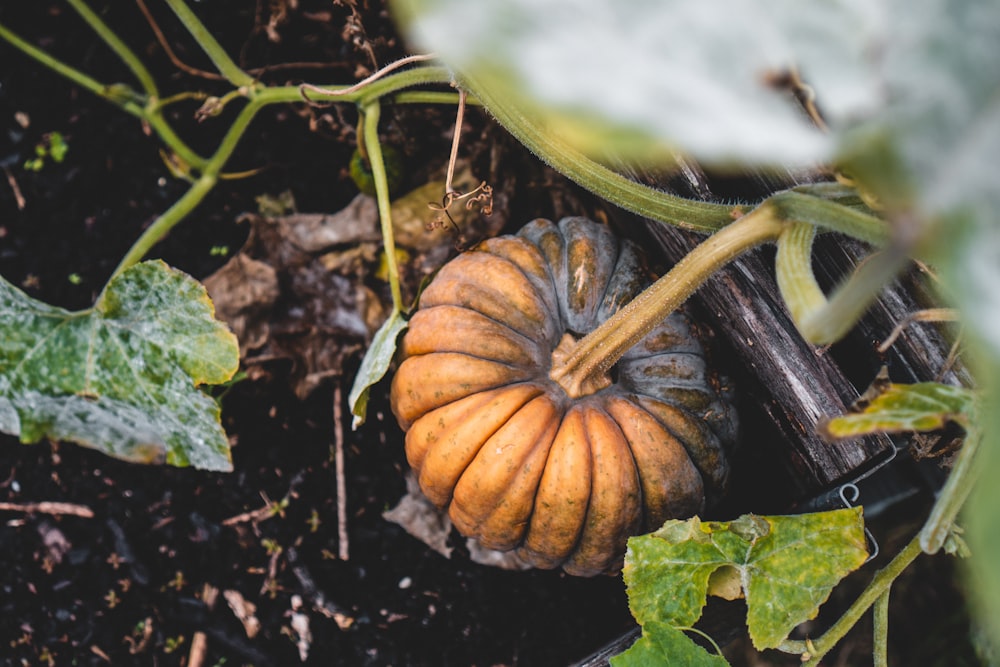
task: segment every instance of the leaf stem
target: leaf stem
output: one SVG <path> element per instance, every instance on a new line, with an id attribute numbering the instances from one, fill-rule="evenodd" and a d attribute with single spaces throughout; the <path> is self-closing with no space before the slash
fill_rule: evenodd
<path id="1" fill-rule="evenodd" d="M 378 127 L 380 116 L 380 104 L 374 100 L 363 107 L 362 112 L 365 117 L 363 137 L 375 186 L 388 276 L 393 304 L 393 313 L 402 312 L 402 299 L 394 240 L 388 182 L 378 134 Z"/>
<path id="2" fill-rule="evenodd" d="M 133 115 L 141 117 L 143 113 L 143 106 L 135 102 L 124 103 L 109 93 L 110 87 L 103 84 L 84 73 L 68 65 L 41 49 L 28 42 L 0 23 L 0 37 L 27 55 L 53 71 L 61 75 L 95 95 L 112 101 L 125 110 Z"/>
<path id="3" fill-rule="evenodd" d="M 805 339 L 814 344 L 828 344 L 837 341 L 851 329 L 884 286 L 894 279 L 909 261 L 909 257 L 898 244 L 891 244 L 889 226 L 880 219 L 836 201 L 794 191 L 780 194 L 783 215 L 795 221 L 779 239 L 775 263 L 777 284 L 794 322 Z M 884 252 L 870 257 L 843 283 L 837 287 L 829 300 L 820 288 L 812 270 L 811 251 L 817 227 L 840 232 L 877 246 L 888 246 Z"/>
<path id="4" fill-rule="evenodd" d="M 164 237 L 201 202 L 217 182 L 221 171 L 256 114 L 265 103 L 258 99 L 252 99 L 239 113 L 220 143 L 215 153 L 206 163 L 201 175 L 187 192 L 166 211 L 162 214 L 142 233 L 123 258 L 109 280 L 139 261 L 148 253 L 150 249 Z"/>
<path id="5" fill-rule="evenodd" d="M 835 342 L 845 335 L 856 323 L 886 285 L 893 281 L 910 262 L 910 255 L 895 245 L 882 252 L 870 256 L 840 285 L 835 289 L 831 297 L 819 308 L 808 313 L 800 320 L 796 320 L 796 324 L 805 339 L 816 345 L 823 345 Z"/>
<path id="6" fill-rule="evenodd" d="M 211 33 L 190 9 L 183 0 L 165 0 L 168 5 L 195 40 L 212 61 L 218 71 L 231 83 L 237 87 L 252 88 L 256 82 L 254 78 L 245 72 L 233 61 Z"/>
<path id="7" fill-rule="evenodd" d="M 137 56 L 105 22 L 82 0 L 67 0 L 73 9 L 86 21 L 91 28 L 115 53 L 132 72 L 148 96 L 156 99 L 159 95 L 155 81 L 149 71 Z"/>
<path id="8" fill-rule="evenodd" d="M 93 94 L 114 104 L 127 113 L 140 119 L 147 123 L 167 146 L 190 165 L 203 170 L 206 160 L 189 148 L 162 116 L 156 99 L 143 99 L 143 95 L 126 87 L 105 85 L 86 74 L 70 66 L 24 40 L 0 23 L 0 37 L 43 65 Z"/>
<path id="9" fill-rule="evenodd" d="M 771 198 L 780 208 L 785 219 L 811 223 L 821 229 L 838 232 L 878 247 L 884 247 L 890 244 L 892 231 L 886 221 L 852 205 L 858 197 L 841 186 L 833 184 L 816 184 L 779 193 Z"/>
<path id="10" fill-rule="evenodd" d="M 168 232 L 197 206 L 214 186 L 218 176 L 205 172 L 194 182 L 187 192 L 155 220 L 140 236 L 133 244 L 109 278 L 108 283 L 126 269 L 142 260 L 152 247 L 164 237 Z"/>
<path id="11" fill-rule="evenodd" d="M 888 640 L 888 621 L 889 601 L 891 585 L 877 599 L 874 607 L 873 648 L 873 667 L 888 667 Z"/>
<path id="12" fill-rule="evenodd" d="M 748 214 L 709 237 L 689 253 L 666 274 L 602 324 L 579 340 L 563 361 L 553 366 L 550 377 L 562 386 L 569 396 L 578 397 L 587 393 L 593 378 L 607 372 L 629 348 L 633 346 L 683 302 L 715 271 L 752 247 L 777 239 L 787 226 L 769 200 Z"/>
<path id="13" fill-rule="evenodd" d="M 801 322 L 810 314 L 826 306 L 827 300 L 816 280 L 813 270 L 811 256 L 816 229 L 814 225 L 802 222 L 794 222 L 778 239 L 775 261 L 775 274 L 780 293 L 789 310 L 794 322 Z"/>
<path id="14" fill-rule="evenodd" d="M 812 642 L 787 640 L 778 648 L 784 652 L 803 655 L 803 667 L 815 667 L 819 665 L 823 657 L 835 646 L 881 596 L 887 592 L 897 577 L 919 556 L 923 553 L 918 534 L 882 569 L 877 572 L 870 583 L 842 616 L 821 636 Z"/>
<path id="15" fill-rule="evenodd" d="M 926 553 L 933 554 L 940 550 L 951 531 L 956 518 L 974 487 L 981 465 L 980 446 L 983 440 L 983 429 L 974 425 L 980 424 L 980 418 L 974 417 L 968 421 L 973 425 L 957 456 L 956 460 L 920 534 L 920 545 Z"/>

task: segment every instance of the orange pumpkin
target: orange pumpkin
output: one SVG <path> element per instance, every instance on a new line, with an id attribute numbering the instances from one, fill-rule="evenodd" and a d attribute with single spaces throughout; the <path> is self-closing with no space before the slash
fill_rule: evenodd
<path id="1" fill-rule="evenodd" d="M 493 549 L 512 550 L 537 568 L 563 567 L 568 573 L 588 576 L 621 568 L 627 537 L 657 529 L 668 518 L 686 518 L 703 510 L 707 498 L 721 493 L 728 473 L 725 451 L 735 438 L 736 419 L 684 314 L 675 313 L 633 347 L 587 395 L 572 399 L 549 375 L 554 359 L 637 295 L 650 282 L 636 245 L 616 238 L 607 227 L 583 218 L 565 218 L 557 224 L 539 218 L 516 234 L 488 240 L 446 264 L 423 293 L 401 344 L 403 360 L 392 382 L 391 406 L 406 435 L 406 455 L 427 498 L 444 509 L 460 532 Z"/>

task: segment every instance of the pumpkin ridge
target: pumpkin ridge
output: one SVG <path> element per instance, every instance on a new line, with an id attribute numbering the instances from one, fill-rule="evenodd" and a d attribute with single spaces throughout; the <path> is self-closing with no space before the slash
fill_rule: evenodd
<path id="1" fill-rule="evenodd" d="M 532 378 L 525 369 L 513 367 L 497 361 L 472 357 L 458 353 L 438 352 L 410 357 L 403 361 L 393 380 L 390 393 L 394 413 L 403 427 L 408 429 L 413 422 L 428 412 L 471 394 L 489 390 L 514 382 L 528 381 Z M 450 362 L 458 361 L 458 357 L 488 365 L 479 371 L 490 371 L 493 376 L 485 382 L 481 373 L 475 378 L 478 384 L 471 381 L 471 377 L 462 377 L 464 382 L 451 381 L 444 390 L 432 390 L 434 374 L 449 370 Z M 434 355 L 447 358 L 430 365 Z M 503 369 L 510 370 L 510 374 L 501 376 L 498 371 Z M 415 373 L 418 377 L 410 378 Z M 463 369 L 467 374 L 469 369 Z"/>
<path id="2" fill-rule="evenodd" d="M 512 335 L 523 341 L 525 347 L 532 347 L 539 351 L 539 357 L 546 357 L 542 353 L 545 349 L 540 343 L 521 332 L 516 330 L 507 323 L 477 309 L 466 306 L 451 304 L 438 304 L 440 305 L 430 306 L 425 310 L 430 310 L 436 308 L 452 308 L 466 310 L 479 315 L 490 323 L 495 324 L 503 328 Z M 418 356 L 444 351 L 440 349 L 407 356 Z M 488 358 L 464 352 L 455 352 L 481 358 Z"/>
<path id="3" fill-rule="evenodd" d="M 460 254 L 441 269 L 423 293 L 420 300 L 420 308 L 442 305 L 450 305 L 467 308 L 481 312 L 496 320 L 498 316 L 508 318 L 507 326 L 530 338 L 537 336 L 546 340 L 556 335 L 545 300 L 540 297 L 535 286 L 518 265 L 504 257 L 489 252 L 473 250 Z M 523 303 L 512 305 L 515 295 L 523 298 Z M 490 274 L 507 272 L 493 280 L 489 280 Z M 508 285 L 507 281 L 516 281 L 519 285 Z M 525 307 L 530 305 L 531 312 L 526 312 Z M 471 276 L 462 276 L 463 270 Z"/>
<path id="4" fill-rule="evenodd" d="M 426 495 L 437 507 L 445 507 L 451 503 L 455 487 L 464 470 L 488 440 L 528 403 L 544 393 L 545 389 L 536 383 L 524 382 L 495 388 L 491 390 L 470 395 L 429 412 L 415 422 L 407 433 L 406 444 L 407 457 L 417 476 Z M 441 422 L 444 418 L 454 416 L 465 417 L 458 424 L 444 424 L 435 432 L 433 426 L 425 431 L 422 423 L 426 420 Z M 500 411 L 501 417 L 494 420 L 487 420 L 488 415 L 479 414 L 479 420 L 474 426 L 467 413 L 480 412 L 491 407 Z M 472 443 L 464 455 L 460 452 L 440 450 L 455 440 Z M 457 471 L 449 472 L 449 455 L 462 458 L 453 460 L 466 461 Z M 468 438 L 458 438 L 467 429 L 481 428 L 483 423 L 492 424 L 489 428 L 481 429 Z M 427 437 L 434 435 L 434 440 L 422 448 L 416 440 L 421 435 Z M 463 411 L 464 415 L 451 415 L 456 410 Z M 439 492 L 441 487 L 448 487 L 446 493 Z M 442 484 L 440 479 L 443 474 L 446 478 Z M 465 401 L 468 405 L 458 406 Z M 480 396 L 480 400 L 470 400 Z"/>
<path id="5" fill-rule="evenodd" d="M 556 283 L 556 291 L 566 331 L 581 337 L 596 328 L 602 303 L 621 251 L 621 244 L 609 227 L 580 217 L 561 218 L 557 226 L 564 240 L 560 256 L 561 274 Z M 574 274 L 586 268 L 581 262 L 580 249 L 594 261 L 585 284 L 592 283 L 596 288 L 591 296 L 594 302 L 577 303 L 577 299 L 585 296 L 579 287 L 571 290 L 571 284 L 580 282 L 580 278 Z M 605 243 L 614 245 L 613 261 L 608 259 L 610 254 L 604 254 Z"/>
<path id="6" fill-rule="evenodd" d="M 633 288 L 622 291 L 620 296 L 624 298 L 624 302 L 619 298 L 614 299 L 614 308 L 608 302 L 611 297 L 611 290 L 618 287 L 617 276 L 631 272 L 636 272 L 646 269 L 639 260 L 637 249 L 627 240 L 619 240 L 617 251 L 612 270 L 606 282 L 595 312 L 596 316 L 595 327 L 607 319 L 619 310 L 640 292 L 652 282 L 647 275 L 640 279 L 632 281 Z M 635 263 L 631 266 L 622 266 L 623 261 L 627 261 L 631 257 L 635 259 Z"/>
<path id="7" fill-rule="evenodd" d="M 504 260 L 516 267 L 534 289 L 539 302 L 544 304 L 549 313 L 558 313 L 560 317 L 559 327 L 562 327 L 562 316 L 559 306 L 559 299 L 557 287 L 552 275 L 551 268 L 547 259 L 541 250 L 536 244 L 529 239 L 519 235 L 504 237 L 496 237 L 488 239 L 475 248 L 474 251 L 487 253 Z M 537 255 L 538 263 L 545 272 L 545 279 L 535 276 L 519 263 L 512 254 L 505 252 L 506 246 L 500 243 L 501 240 L 516 241 L 525 245 Z M 543 287 L 551 298 L 547 298 L 546 294 L 539 293 L 539 286 L 536 281 L 546 282 Z"/>
<path id="8" fill-rule="evenodd" d="M 606 410 L 618 425 L 632 455 L 644 495 L 642 505 L 645 530 L 656 530 L 669 518 L 686 518 L 701 511 L 704 498 L 704 475 L 694 462 L 684 442 L 646 409 L 626 395 L 613 395 L 606 398 Z M 651 424 L 637 423 L 647 419 Z"/>
<path id="9" fill-rule="evenodd" d="M 583 407 L 587 425 L 586 434 L 592 461 L 591 494 L 583 530 L 574 551 L 562 566 L 568 573 L 580 576 L 589 576 L 619 568 L 624 557 L 627 537 L 636 533 L 642 520 L 641 493 L 641 481 L 635 468 L 630 447 L 624 437 L 616 438 L 595 437 L 598 427 L 612 426 L 617 435 L 622 436 L 621 429 L 611 415 L 599 405 L 589 400 Z M 615 498 L 609 498 L 609 493 L 620 484 L 630 482 L 635 494 L 634 498 L 626 493 L 618 493 Z M 632 468 L 623 474 L 621 463 L 615 464 L 616 454 L 623 450 L 627 452 Z M 613 507 L 608 503 L 613 500 Z"/>
<path id="10" fill-rule="evenodd" d="M 725 449 L 720 438 L 709 423 L 682 407 L 647 395 L 637 393 L 632 395 L 637 405 L 655 420 L 680 443 L 703 478 L 712 482 L 712 486 L 716 489 L 723 487 L 728 476 L 728 466 Z M 675 411 L 691 430 L 704 438 L 703 445 L 696 450 L 692 442 L 691 433 L 678 432 L 677 426 L 669 423 L 648 406 L 649 402 L 659 403 L 668 409 Z"/>
<path id="11" fill-rule="evenodd" d="M 544 391 L 523 405 L 489 438 L 485 439 L 474 458 L 464 470 L 455 486 L 448 514 L 462 533 L 477 538 L 486 546 L 509 540 L 509 536 L 502 534 L 484 534 L 483 528 L 495 514 L 506 495 L 512 495 L 510 486 L 520 480 L 518 473 L 530 458 L 543 434 L 554 429 L 555 425 L 543 420 L 539 423 L 538 416 L 550 412 L 557 414 L 562 410 Z M 522 428 L 533 434 L 529 442 L 523 433 Z M 520 540 L 519 536 L 508 548 L 514 547 Z M 497 446 L 490 450 L 491 442 Z"/>
<path id="12" fill-rule="evenodd" d="M 572 405 L 564 411 L 550 447 L 544 470 L 540 479 L 530 521 L 522 542 L 518 549 L 518 554 L 522 559 L 536 567 L 551 568 L 559 566 L 576 550 L 584 530 L 591 494 L 592 459 L 590 446 L 583 423 L 582 406 Z M 575 475 L 566 476 L 558 474 L 566 472 L 566 461 L 573 462 L 571 455 L 574 451 L 586 455 L 586 462 L 577 461 L 581 466 Z M 568 439 L 571 431 L 580 436 L 580 440 Z M 586 476 L 585 485 L 574 488 L 565 486 L 579 484 Z M 568 537 L 572 541 L 560 543 L 558 539 Z M 557 454 L 562 457 L 562 461 L 554 460 Z M 558 475 L 551 480 L 549 475 Z M 575 503 L 577 507 L 566 507 Z"/>

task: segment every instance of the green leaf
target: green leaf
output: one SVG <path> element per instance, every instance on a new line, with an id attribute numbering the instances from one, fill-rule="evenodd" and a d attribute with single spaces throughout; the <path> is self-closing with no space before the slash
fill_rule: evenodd
<path id="1" fill-rule="evenodd" d="M 820 425 L 820 429 L 826 436 L 834 439 L 845 438 L 881 432 L 930 431 L 941 428 L 949 421 L 955 421 L 964 427 L 968 427 L 976 410 L 977 393 L 964 388 L 928 382 L 915 384 L 889 384 L 865 406 L 862 412 L 843 415 L 831 419 Z"/>
<path id="2" fill-rule="evenodd" d="M 22 442 L 33 443 L 45 438 L 73 441 L 125 460 L 148 463 L 157 462 L 222 471 L 232 470 L 228 441 L 219 421 L 220 406 L 196 385 L 226 382 L 238 369 L 238 347 L 235 337 L 214 318 L 214 308 L 203 287 L 193 279 L 157 260 L 132 266 L 111 281 L 93 309 L 74 313 L 36 301 L 0 278 L 0 430 L 19 436 Z"/>
<path id="3" fill-rule="evenodd" d="M 394 311 L 375 334 L 371 344 L 362 361 L 349 395 L 349 405 L 354 416 L 353 425 L 355 429 L 364 423 L 371 386 L 380 381 L 388 370 L 396 349 L 396 342 L 399 335 L 407 326 L 408 322 L 399 311 Z"/>
<path id="4" fill-rule="evenodd" d="M 671 520 L 653 534 L 629 539 L 624 571 L 632 613 L 644 628 L 648 622 L 663 622 L 679 627 L 689 627 L 699 618 L 709 590 L 711 575 L 721 568 L 733 568 L 738 572 L 748 609 L 748 625 L 753 643 L 759 648 L 775 648 L 795 626 L 814 617 L 834 586 L 847 574 L 863 564 L 867 555 L 861 508 L 853 508 L 829 512 L 792 516 L 766 516 L 746 515 L 731 522 L 702 522 L 696 517 L 686 521 Z"/>
<path id="5" fill-rule="evenodd" d="M 683 631 L 665 623 L 651 621 L 643 627 L 643 635 L 628 650 L 610 659 L 611 667 L 676 667 L 682 665 L 686 667 L 725 667 L 729 664 L 722 656 L 710 653 L 692 641 Z"/>

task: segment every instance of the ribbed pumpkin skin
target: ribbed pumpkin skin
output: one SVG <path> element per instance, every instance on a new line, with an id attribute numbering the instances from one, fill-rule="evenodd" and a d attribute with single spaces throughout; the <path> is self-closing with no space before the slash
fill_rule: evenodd
<path id="1" fill-rule="evenodd" d="M 583 218 L 566 218 L 557 223 L 536 219 L 516 235 L 489 239 L 445 265 L 424 292 L 402 342 L 403 361 L 394 377 L 391 392 L 392 409 L 406 433 L 406 455 L 427 498 L 447 511 L 459 531 L 492 549 L 511 550 L 538 568 L 563 567 L 568 573 L 588 576 L 621 568 L 627 537 L 656 529 L 668 518 L 686 518 L 703 510 L 706 497 L 720 494 L 728 474 L 725 451 L 735 439 L 736 419 L 734 409 L 723 399 L 685 316 L 676 312 L 629 351 L 614 368 L 612 384 L 575 400 L 549 377 L 553 353 L 567 332 L 579 339 L 627 303 L 649 283 L 635 244 L 617 239 L 607 227 Z"/>

